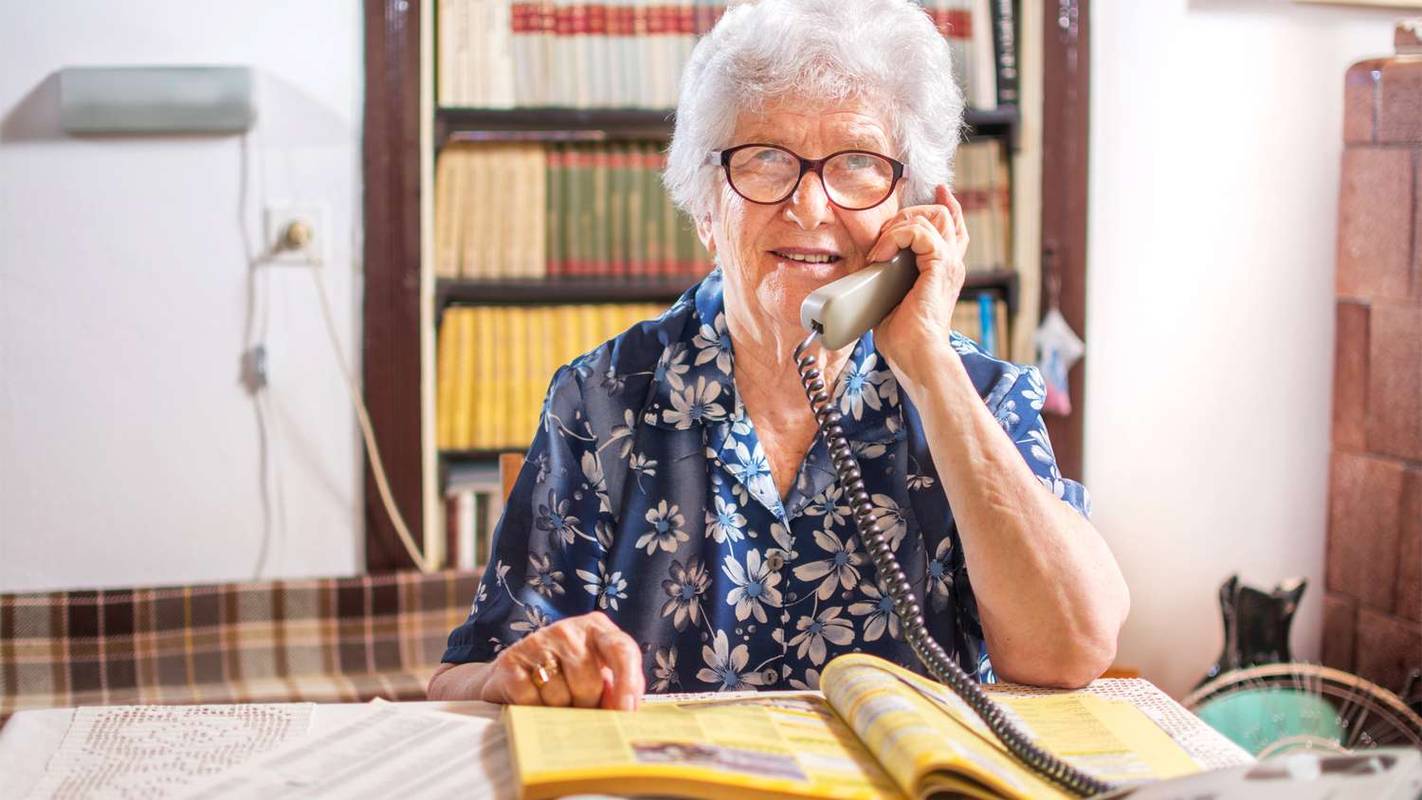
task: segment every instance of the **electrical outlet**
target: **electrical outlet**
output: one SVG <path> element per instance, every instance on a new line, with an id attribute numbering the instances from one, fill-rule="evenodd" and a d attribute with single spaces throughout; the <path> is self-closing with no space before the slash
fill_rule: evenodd
<path id="1" fill-rule="evenodd" d="M 265 211 L 265 231 L 266 263 L 275 265 L 318 266 L 325 261 L 325 242 L 328 234 L 327 219 L 324 208 L 317 205 L 293 205 L 268 206 Z"/>

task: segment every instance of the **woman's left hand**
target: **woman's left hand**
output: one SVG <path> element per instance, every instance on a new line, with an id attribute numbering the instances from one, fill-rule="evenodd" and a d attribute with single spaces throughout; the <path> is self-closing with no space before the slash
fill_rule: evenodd
<path id="1" fill-rule="evenodd" d="M 960 204 L 944 184 L 935 188 L 935 204 L 904 207 L 883 225 L 878 240 L 869 252 L 869 263 L 887 260 L 901 249 L 910 248 L 915 252 L 919 276 L 904 300 L 875 327 L 875 345 L 897 369 L 906 370 L 911 379 L 921 364 L 931 364 L 951 349 L 949 343 L 952 315 L 965 279 L 964 257 L 969 241 Z"/>

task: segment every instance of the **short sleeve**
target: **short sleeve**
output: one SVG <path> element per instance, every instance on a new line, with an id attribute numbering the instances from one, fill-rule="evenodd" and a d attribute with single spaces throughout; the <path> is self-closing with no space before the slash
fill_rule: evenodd
<path id="1" fill-rule="evenodd" d="M 1085 517 L 1089 518 L 1091 510 L 1089 493 L 1082 484 L 1061 475 L 1041 412 L 1045 397 L 1045 387 L 1039 370 L 1035 367 L 1023 367 L 1010 387 L 993 409 L 994 416 L 1007 433 L 1038 480 L 1057 497 L 1072 506 Z"/>
<path id="2" fill-rule="evenodd" d="M 595 441 L 584 412 L 582 391 L 576 370 L 565 366 L 555 374 L 546 397 L 538 428 L 494 534 L 491 556 L 479 585 L 469 617 L 450 634 L 442 661 L 456 663 L 490 660 L 500 650 L 541 627 L 565 617 L 593 611 L 593 597 L 578 584 L 578 570 L 596 572 L 605 546 L 597 538 L 610 522 L 606 491 L 597 462 Z"/>

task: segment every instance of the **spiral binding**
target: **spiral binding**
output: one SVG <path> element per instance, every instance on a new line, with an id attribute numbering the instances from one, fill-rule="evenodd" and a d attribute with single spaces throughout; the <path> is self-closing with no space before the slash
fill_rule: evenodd
<path id="1" fill-rule="evenodd" d="M 909 643 L 919 660 L 937 680 L 949 687 L 966 702 L 1013 755 L 1032 770 L 1074 793 L 1083 796 L 1105 793 L 1114 787 L 1079 770 L 1038 747 L 1006 718 L 1003 709 L 994 703 L 930 635 L 919 604 L 903 571 L 887 542 L 841 424 L 842 415 L 834 409 L 814 357 L 806 352 L 822 332 L 817 328 L 793 350 L 797 368 L 819 428 L 825 439 L 837 473 L 849 491 L 854 517 L 863 543 L 884 583 Z"/>

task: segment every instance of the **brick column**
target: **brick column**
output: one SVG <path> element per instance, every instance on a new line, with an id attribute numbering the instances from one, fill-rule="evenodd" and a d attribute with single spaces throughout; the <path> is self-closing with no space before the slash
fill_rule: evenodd
<path id="1" fill-rule="evenodd" d="M 1422 47 L 1408 25 L 1397 26 L 1398 56 L 1355 63 L 1346 74 L 1342 174 L 1339 203 L 1335 365 L 1323 655 L 1324 664 L 1354 672 L 1397 692 L 1411 669 L 1422 666 L 1422 234 L 1422 82 Z"/>

